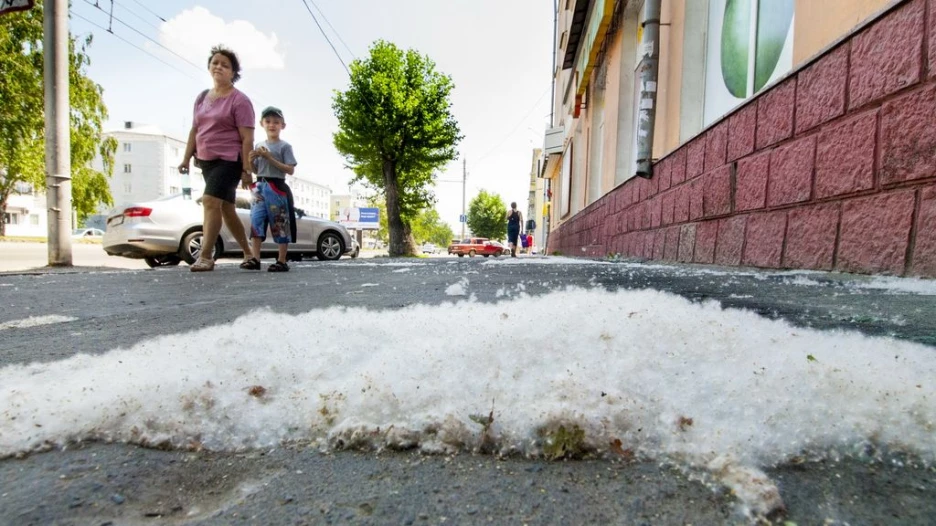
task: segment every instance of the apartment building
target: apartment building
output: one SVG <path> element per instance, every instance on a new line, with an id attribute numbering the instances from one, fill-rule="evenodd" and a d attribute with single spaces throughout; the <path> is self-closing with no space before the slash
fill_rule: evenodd
<path id="1" fill-rule="evenodd" d="M 45 193 L 37 192 L 30 184 L 22 183 L 16 186 L 8 197 L 7 204 L 2 219 L 5 225 L 5 235 L 12 237 L 46 237 L 48 229 Z"/>
<path id="2" fill-rule="evenodd" d="M 157 127 L 126 120 L 122 129 L 105 132 L 106 136 L 113 137 L 118 143 L 115 155 L 114 173 L 110 181 L 110 189 L 113 200 L 117 206 L 127 203 L 150 200 L 182 192 L 183 187 L 188 186 L 197 194 L 204 189 L 204 181 L 198 168 L 192 165 L 190 174 L 187 178 L 178 172 L 178 166 L 183 158 L 186 142 L 166 135 Z M 96 168 L 101 170 L 100 159 L 96 159 Z"/>
<path id="3" fill-rule="evenodd" d="M 332 193 L 331 189 L 327 186 L 316 183 L 301 174 L 297 174 L 293 176 L 287 176 L 287 183 L 290 187 L 294 196 L 294 201 L 296 208 L 301 209 L 309 216 L 318 218 L 329 219 L 330 215 L 330 204 Z"/>

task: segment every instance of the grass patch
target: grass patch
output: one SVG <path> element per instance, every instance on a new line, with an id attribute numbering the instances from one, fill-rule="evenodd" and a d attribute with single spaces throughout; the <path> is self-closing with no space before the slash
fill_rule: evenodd
<path id="1" fill-rule="evenodd" d="M 575 425 L 568 429 L 564 425 L 560 425 L 558 429 L 545 433 L 546 442 L 544 448 L 544 453 L 547 458 L 551 460 L 557 460 L 566 458 L 571 459 L 582 459 L 588 452 L 585 443 L 585 431 L 577 425 Z"/>
<path id="2" fill-rule="evenodd" d="M 0 242 L 21 243 L 48 243 L 47 237 L 30 236 L 0 236 Z M 96 239 L 78 238 L 70 240 L 72 244 L 92 244 L 101 245 L 102 241 L 101 239 Z"/>
<path id="3" fill-rule="evenodd" d="M 0 236 L 0 242 L 10 242 L 33 243 L 47 243 L 47 238 L 43 237 L 33 236 L 24 236 L 20 237 L 16 236 Z"/>

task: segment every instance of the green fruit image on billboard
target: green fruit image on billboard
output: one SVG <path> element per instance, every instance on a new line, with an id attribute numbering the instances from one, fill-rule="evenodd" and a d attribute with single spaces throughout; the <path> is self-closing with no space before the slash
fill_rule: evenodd
<path id="1" fill-rule="evenodd" d="M 751 42 L 752 4 L 755 0 L 726 0 L 723 17 L 721 40 L 721 71 L 725 86 L 732 95 L 742 99 L 748 96 L 750 45 L 754 45 L 754 73 L 753 93 L 757 92 L 765 86 L 775 71 L 781 56 L 793 18 L 794 10 L 794 0 L 760 0 L 757 5 L 756 38 Z"/>

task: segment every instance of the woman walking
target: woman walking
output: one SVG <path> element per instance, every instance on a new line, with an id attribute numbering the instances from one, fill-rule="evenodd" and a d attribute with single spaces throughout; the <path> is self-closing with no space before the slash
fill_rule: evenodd
<path id="1" fill-rule="evenodd" d="M 193 124 L 189 134 L 182 163 L 178 168 L 180 173 L 188 173 L 191 159 L 195 155 L 196 165 L 201 168 L 206 183 L 202 203 L 204 213 L 202 246 L 197 260 L 190 268 L 191 272 L 211 271 L 214 267 L 214 247 L 223 222 L 231 232 L 243 251 L 245 262 L 249 259 L 251 253 L 244 226 L 236 213 L 235 201 L 238 182 L 246 189 L 252 182 L 249 154 L 253 147 L 255 113 L 249 98 L 233 86 L 240 77 L 241 68 L 235 52 L 220 46 L 211 49 L 208 65 L 214 87 L 203 92 L 196 98 L 193 114 Z"/>
<path id="2" fill-rule="evenodd" d="M 511 257 L 516 257 L 517 247 L 520 228 L 522 221 L 522 214 L 517 209 L 517 202 L 511 202 L 511 209 L 507 213 L 507 229 L 509 246 L 511 253 Z"/>

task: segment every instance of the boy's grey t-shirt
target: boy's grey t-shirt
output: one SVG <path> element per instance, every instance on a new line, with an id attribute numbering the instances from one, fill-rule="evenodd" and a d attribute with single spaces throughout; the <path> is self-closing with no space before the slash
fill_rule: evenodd
<path id="1" fill-rule="evenodd" d="M 267 140 L 257 144 L 256 147 L 265 146 L 270 152 L 273 158 L 284 164 L 291 165 L 298 165 L 294 156 L 292 147 L 288 142 L 281 140 L 273 142 Z M 273 166 L 264 157 L 257 157 L 253 163 L 258 177 L 262 177 L 274 179 L 286 179 L 286 174 Z"/>

